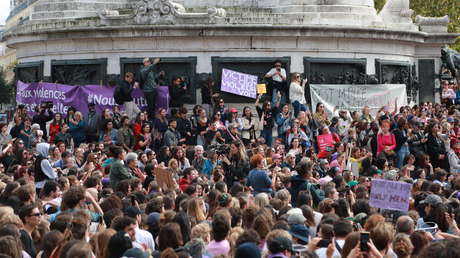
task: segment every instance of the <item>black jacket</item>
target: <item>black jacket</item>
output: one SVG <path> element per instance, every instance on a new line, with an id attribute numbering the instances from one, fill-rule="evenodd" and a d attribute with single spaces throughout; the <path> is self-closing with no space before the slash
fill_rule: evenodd
<path id="1" fill-rule="evenodd" d="M 128 102 L 133 101 L 132 95 L 133 87 L 129 82 L 125 80 L 121 80 L 119 83 L 122 95 L 124 97 L 123 100 L 124 102 Z"/>
<path id="2" fill-rule="evenodd" d="M 397 128 L 393 130 L 393 134 L 395 135 L 396 145 L 396 149 L 395 147 L 394 151 L 397 152 L 400 150 L 404 143 L 406 143 L 408 139 L 407 135 L 403 129 L 401 129 Z"/>
<path id="3" fill-rule="evenodd" d="M 291 203 L 294 207 L 296 204 L 298 195 L 300 191 L 305 191 L 309 190 L 310 193 L 312 197 L 314 205 L 318 205 L 324 198 L 324 192 L 316 185 L 311 183 L 307 180 L 298 175 L 295 176 L 291 177 L 290 182 L 291 180 L 291 187 L 289 190 L 291 194 Z"/>
<path id="4" fill-rule="evenodd" d="M 182 85 L 178 86 L 172 85 L 169 87 L 171 100 L 170 105 L 172 107 L 181 107 L 183 104 L 183 97 L 186 92 L 186 91 Z"/>
<path id="5" fill-rule="evenodd" d="M 54 115 L 51 109 L 48 109 L 47 114 L 45 114 L 45 112 L 33 116 L 32 123 L 36 123 L 40 125 L 40 129 L 41 131 L 42 129 L 44 138 L 46 138 L 47 132 L 46 128 L 46 124 L 47 122 L 52 120 Z"/>

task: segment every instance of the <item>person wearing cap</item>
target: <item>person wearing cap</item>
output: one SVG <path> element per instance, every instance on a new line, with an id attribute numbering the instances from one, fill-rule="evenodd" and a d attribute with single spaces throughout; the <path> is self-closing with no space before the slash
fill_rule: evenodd
<path id="1" fill-rule="evenodd" d="M 247 257 L 254 258 L 261 258 L 261 253 L 260 248 L 254 243 L 250 242 L 246 242 L 236 247 L 235 258 L 249 258 Z"/>
<path id="2" fill-rule="evenodd" d="M 133 174 L 141 180 L 143 183 L 146 177 L 146 176 L 138 167 L 138 157 L 137 153 L 131 152 L 127 154 L 125 159 L 126 165 L 132 174 Z"/>
<path id="3" fill-rule="evenodd" d="M 155 73 L 154 68 L 155 70 L 157 64 L 160 62 L 160 58 L 155 58 L 152 63 L 151 58 L 144 58 L 143 63 L 144 66 L 140 69 L 140 73 L 141 87 L 144 93 L 145 98 L 147 102 L 147 111 L 150 120 L 153 120 L 155 117 L 156 99 L 157 95 L 157 89 L 159 86 L 156 81 L 157 77 L 158 77 Z"/>
<path id="4" fill-rule="evenodd" d="M 135 242 L 141 246 L 146 246 L 148 250 L 154 251 L 155 249 L 155 245 L 153 237 L 151 233 L 145 230 L 139 228 L 140 222 L 141 224 L 142 219 L 141 215 L 142 213 L 140 209 L 134 206 L 130 206 L 125 209 L 124 214 L 129 217 L 135 219 L 136 223 L 135 232 L 135 238 L 134 242 Z"/>
<path id="5" fill-rule="evenodd" d="M 430 215 L 432 215 L 432 213 L 436 213 L 437 208 L 443 203 L 442 198 L 435 194 L 430 194 L 423 200 L 418 204 L 420 204 L 424 205 L 424 208 L 425 216 L 418 219 L 417 222 L 417 228 L 424 228 L 431 227 L 430 225 L 425 222 L 431 222 L 427 220 L 431 220 L 428 218 L 434 218 Z"/>
<path id="6" fill-rule="evenodd" d="M 232 124 L 230 124 L 227 128 L 226 132 L 224 132 L 224 138 L 226 143 L 230 143 L 236 141 L 240 141 L 241 139 L 240 137 L 238 128 L 236 127 Z"/>
<path id="7" fill-rule="evenodd" d="M 176 130 L 177 125 L 177 121 L 173 119 L 170 119 L 168 123 L 168 128 L 165 133 L 163 137 L 164 143 L 164 145 L 169 147 L 173 146 L 177 146 L 181 143 L 185 142 L 185 138 L 181 138 L 181 137 L 180 133 Z"/>
<path id="8" fill-rule="evenodd" d="M 241 120 L 242 119 L 238 117 L 238 110 L 235 108 L 230 108 L 229 111 L 229 113 L 225 121 L 225 126 L 228 127 L 231 125 L 239 131 L 241 131 L 243 128 L 243 124 Z"/>
<path id="9" fill-rule="evenodd" d="M 282 236 L 279 236 L 274 238 L 267 241 L 267 245 L 269 252 L 269 256 L 268 254 L 267 258 L 284 258 L 291 257 L 291 256 L 293 252 L 292 242 L 291 240 L 287 238 Z"/>
<path id="10" fill-rule="evenodd" d="M 298 244 L 304 245 L 308 244 L 310 234 L 310 230 L 309 228 L 305 226 L 306 218 L 300 213 L 293 213 L 288 216 L 288 223 L 290 226 L 289 232 L 292 236 L 293 237 L 293 241 Z"/>

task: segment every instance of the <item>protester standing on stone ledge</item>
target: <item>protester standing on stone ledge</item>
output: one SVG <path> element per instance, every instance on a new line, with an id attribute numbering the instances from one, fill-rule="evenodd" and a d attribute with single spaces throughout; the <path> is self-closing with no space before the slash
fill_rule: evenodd
<path id="1" fill-rule="evenodd" d="M 155 73 L 154 69 L 159 62 L 160 62 L 160 58 L 155 58 L 152 63 L 151 58 L 144 58 L 143 63 L 144 67 L 140 68 L 140 80 L 139 84 L 144 93 L 145 98 L 147 102 L 147 112 L 151 121 L 155 118 L 156 98 L 157 94 L 157 90 L 159 86 L 156 81 L 157 77 L 158 77 Z"/>
<path id="2" fill-rule="evenodd" d="M 272 99 L 272 105 L 275 105 L 276 101 L 276 97 L 278 97 L 278 93 L 281 93 L 281 103 L 286 103 L 286 93 L 288 92 L 286 79 L 287 79 L 286 69 L 282 68 L 282 63 L 278 60 L 274 62 L 274 66 L 265 76 L 268 82 L 269 89 L 271 89 Z"/>
<path id="3" fill-rule="evenodd" d="M 129 118 L 134 120 L 136 117 L 140 112 L 140 110 L 136 104 L 133 100 L 132 94 L 134 87 L 134 74 L 130 72 L 129 72 L 125 74 L 125 78 L 120 83 L 121 91 L 122 95 L 124 98 L 123 104 L 124 104 L 126 114 Z"/>

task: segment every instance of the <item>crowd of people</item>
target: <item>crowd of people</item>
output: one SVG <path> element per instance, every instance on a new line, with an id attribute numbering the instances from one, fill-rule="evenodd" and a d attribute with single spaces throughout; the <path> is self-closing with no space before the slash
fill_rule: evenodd
<path id="1" fill-rule="evenodd" d="M 169 113 L 164 109 L 142 111 L 132 102 L 131 92 L 134 87 L 144 87 L 149 106 L 155 105 L 156 77 L 151 67 L 161 61 L 145 59 L 140 79 L 129 72 L 120 84 L 125 112 L 117 106 L 98 115 L 94 104 L 89 103 L 89 112 L 85 114 L 71 107 L 66 114 L 52 113 L 52 106 L 47 103 L 38 106 L 33 116 L 22 106 L 18 106 L 12 124 L 0 124 L 0 257 L 118 258 L 123 257 L 145 258 L 150 257 L 236 257 L 241 258 L 274 257 L 399 257 L 459 257 L 460 231 L 457 225 L 460 221 L 460 113 L 456 105 L 455 85 L 448 82 L 443 86 L 442 103 L 421 103 L 415 106 L 383 107 L 374 115 L 367 106 L 358 111 L 336 110 L 335 114 L 327 113 L 322 102 L 310 109 L 305 97 L 307 82 L 297 73 L 291 74 L 291 84 L 286 83 L 286 73 L 279 62 L 265 75 L 272 94 L 258 96 L 257 100 L 240 111 L 226 104 L 213 89 L 213 83 L 210 79 L 202 89 L 203 103 L 190 110 L 180 104 Z M 370 193 L 374 179 L 404 182 L 412 186 L 408 212 L 370 207 Z M 177 87 L 185 90 L 179 78 L 175 78 Z"/>

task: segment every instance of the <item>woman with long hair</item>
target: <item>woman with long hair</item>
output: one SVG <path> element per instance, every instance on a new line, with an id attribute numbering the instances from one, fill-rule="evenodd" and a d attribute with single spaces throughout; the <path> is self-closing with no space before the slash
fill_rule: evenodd
<path id="1" fill-rule="evenodd" d="M 147 148 L 151 148 L 151 147 L 153 144 L 153 140 L 152 136 L 151 127 L 149 123 L 144 123 L 142 126 L 142 131 L 140 135 L 138 137 L 137 143 L 135 149 L 137 150 L 139 149 L 144 150 Z"/>
<path id="2" fill-rule="evenodd" d="M 69 119 L 69 131 L 72 136 L 74 143 L 74 147 L 79 147 L 81 143 L 83 143 L 86 139 L 85 127 L 85 123 L 81 112 L 78 111 L 74 113 L 73 119 Z"/>
<path id="3" fill-rule="evenodd" d="M 172 149 L 172 157 L 178 161 L 180 171 L 182 171 L 185 169 L 190 167 L 191 166 L 189 161 L 186 157 L 184 151 L 182 147 L 177 146 Z"/>
<path id="4" fill-rule="evenodd" d="M 143 124 L 147 122 L 147 116 L 146 112 L 140 112 L 137 116 L 133 125 L 133 130 L 135 137 L 139 137 L 142 133 L 142 128 Z"/>
<path id="5" fill-rule="evenodd" d="M 153 145 L 152 147 L 156 150 L 158 150 L 162 144 L 164 134 L 168 128 L 168 124 L 167 113 L 166 109 L 162 108 L 159 108 L 157 116 L 154 120 L 153 124 L 152 133 L 152 141 Z"/>
<path id="6" fill-rule="evenodd" d="M 438 168 L 439 167 L 449 171 L 449 165 L 446 153 L 446 149 L 444 141 L 441 137 L 440 132 L 440 128 L 438 123 L 433 122 L 429 124 L 427 129 L 428 133 L 428 139 L 426 143 L 427 147 L 427 153 L 430 157 L 431 162 L 434 168 Z"/>
<path id="7" fill-rule="evenodd" d="M 324 104 L 320 102 L 318 102 L 316 106 L 314 115 L 313 116 L 314 120 L 320 125 L 324 126 L 325 125 L 329 126 L 331 123 L 326 112 Z"/>
<path id="8" fill-rule="evenodd" d="M 224 130 L 226 129 L 225 125 L 222 121 L 221 118 L 223 115 L 220 111 L 216 110 L 213 114 L 212 116 L 211 123 L 212 124 L 216 125 L 217 129 L 220 130 Z"/>
<path id="9" fill-rule="evenodd" d="M 54 143 L 54 139 L 56 135 L 60 132 L 63 122 L 61 113 L 56 113 L 54 114 L 54 118 L 52 121 L 49 126 L 49 138 L 48 142 L 50 143 Z"/>
<path id="10" fill-rule="evenodd" d="M 243 108 L 243 112 L 241 120 L 242 125 L 241 136 L 243 142 L 246 147 L 250 142 L 255 142 L 256 138 L 256 133 L 255 135 L 256 127 L 256 122 L 254 118 L 252 116 L 251 108 L 247 106 Z"/>
<path id="11" fill-rule="evenodd" d="M 108 120 L 112 120 L 112 115 L 110 109 L 106 108 L 102 110 L 101 116 L 99 120 L 98 129 L 99 131 L 103 131 L 105 129 L 106 121 Z"/>
<path id="12" fill-rule="evenodd" d="M 249 166 L 248 159 L 244 145 L 240 141 L 235 141 L 230 144 L 230 153 L 227 155 L 220 155 L 219 158 L 221 160 L 226 174 L 225 178 L 228 186 L 232 186 L 234 182 L 238 181 L 242 181 L 247 175 L 249 171 Z"/>
<path id="13" fill-rule="evenodd" d="M 159 164 L 162 163 L 165 165 L 167 165 L 169 161 L 172 157 L 171 151 L 169 147 L 167 146 L 161 146 L 158 152 L 157 159 L 157 160 Z"/>
<path id="14" fill-rule="evenodd" d="M 295 72 L 292 77 L 291 82 L 289 89 L 289 97 L 291 102 L 294 109 L 294 117 L 297 117 L 299 112 L 302 111 L 307 111 L 306 101 L 305 96 L 305 86 L 307 82 L 307 80 L 305 79 L 301 79 L 300 73 Z"/>
<path id="15" fill-rule="evenodd" d="M 117 134 L 118 130 L 114 128 L 113 121 L 112 119 L 106 119 L 102 130 L 101 131 L 99 138 L 99 142 L 103 142 L 105 146 L 106 145 L 109 145 L 116 144 L 117 138 Z"/>
<path id="16" fill-rule="evenodd" d="M 206 115 L 206 111 L 202 108 L 201 108 L 196 111 L 198 115 L 196 119 L 196 123 L 194 126 L 194 130 L 196 131 L 197 135 L 197 145 L 205 146 L 205 138 L 204 136 L 207 132 L 210 122 Z"/>
<path id="17" fill-rule="evenodd" d="M 281 139 L 285 144 L 287 140 L 286 136 L 289 131 L 291 128 L 291 120 L 292 116 L 288 104 L 283 104 L 281 110 L 276 116 L 276 120 L 278 135 L 278 139 Z"/>
<path id="18" fill-rule="evenodd" d="M 213 78 L 214 77 L 210 76 L 205 80 L 203 81 L 201 89 L 202 99 L 202 104 L 203 108 L 207 111 L 208 114 L 211 114 L 212 111 L 215 104 L 215 103 L 214 99 L 218 97 L 219 97 L 220 94 L 214 92 L 214 87 L 215 83 Z"/>
<path id="19" fill-rule="evenodd" d="M 394 149 L 396 148 L 396 141 L 395 136 L 390 130 L 390 122 L 385 120 L 381 122 L 381 131 L 377 136 L 377 156 L 381 155 L 386 158 L 389 159 L 394 159 L 395 157 L 395 153 Z"/>
<path id="20" fill-rule="evenodd" d="M 267 145 L 271 147 L 273 138 L 272 131 L 273 131 L 275 116 L 279 107 L 280 103 L 279 100 L 276 104 L 275 107 L 271 108 L 271 104 L 269 100 L 264 101 L 262 107 L 259 107 L 259 102 L 262 95 L 259 95 L 256 100 L 255 104 L 258 115 L 260 120 L 261 127 L 261 132 L 260 136 L 264 138 Z"/>

